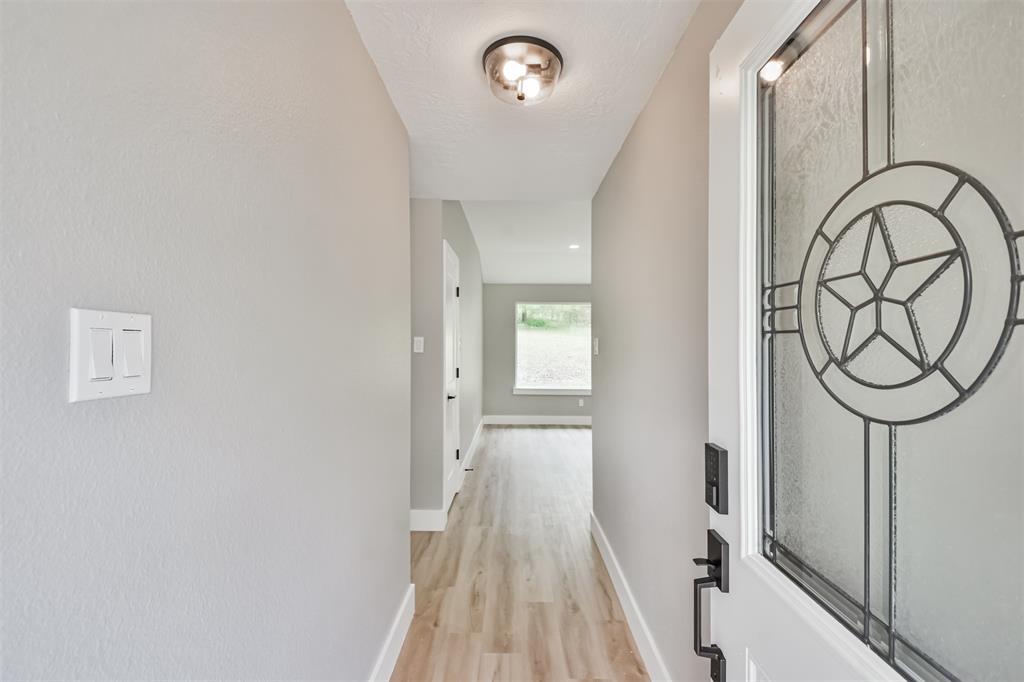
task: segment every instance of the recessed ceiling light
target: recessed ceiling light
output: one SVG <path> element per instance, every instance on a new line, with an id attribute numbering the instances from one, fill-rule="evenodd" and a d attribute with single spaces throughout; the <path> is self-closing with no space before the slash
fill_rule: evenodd
<path id="1" fill-rule="evenodd" d="M 530 36 L 510 36 L 494 42 L 484 52 L 483 65 L 492 93 L 499 99 L 507 103 L 528 106 L 545 100 L 552 94 L 563 67 L 562 57 L 558 49 L 546 41 Z"/>
<path id="2" fill-rule="evenodd" d="M 577 244 L 570 244 L 569 247 L 569 249 L 579 249 L 581 245 Z"/>

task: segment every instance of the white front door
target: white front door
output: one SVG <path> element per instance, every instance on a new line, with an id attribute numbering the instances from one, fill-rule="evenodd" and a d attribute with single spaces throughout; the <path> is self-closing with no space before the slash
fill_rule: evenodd
<path id="1" fill-rule="evenodd" d="M 444 510 L 448 509 L 456 493 L 460 490 L 464 474 L 461 460 L 459 415 L 460 411 L 459 387 L 461 338 L 459 312 L 459 258 L 447 241 L 443 241 L 443 277 L 444 285 L 443 298 L 444 372 L 443 376 L 444 394 L 440 397 L 444 405 L 443 457 L 444 485 Z"/>
<path id="2" fill-rule="evenodd" d="M 710 513 L 710 526 L 729 543 L 729 591 L 704 590 L 711 625 L 700 640 L 705 656 L 724 655 L 727 680 L 1024 679 L 1024 411 L 1024 312 L 1020 307 L 1024 232 L 1024 4 L 1018 0 L 790 0 L 746 0 L 712 52 L 710 65 L 709 322 L 709 437 L 729 452 L 728 513 Z"/>

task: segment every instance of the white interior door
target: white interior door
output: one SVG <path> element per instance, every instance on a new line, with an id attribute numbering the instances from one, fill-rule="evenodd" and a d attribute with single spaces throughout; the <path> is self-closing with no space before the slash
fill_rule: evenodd
<path id="1" fill-rule="evenodd" d="M 710 590 L 710 629 L 702 641 L 718 645 L 727 660 L 727 679 L 816 680 L 849 679 L 1024 679 L 1024 502 L 1024 351 L 1020 256 L 1024 231 L 1024 3 L 1015 0 L 792 0 L 747 0 L 712 52 L 710 107 L 709 334 L 709 438 L 730 451 L 729 514 L 710 513 L 710 524 L 730 545 L 729 593 Z"/>
<path id="2" fill-rule="evenodd" d="M 459 385 L 461 342 L 459 307 L 459 258 L 447 241 L 443 241 L 443 256 L 444 306 L 443 313 L 444 359 L 443 377 L 444 393 L 441 398 L 444 403 L 443 462 L 445 503 L 443 507 L 447 510 L 462 484 L 464 473 L 461 461 L 459 416 L 460 409 Z"/>

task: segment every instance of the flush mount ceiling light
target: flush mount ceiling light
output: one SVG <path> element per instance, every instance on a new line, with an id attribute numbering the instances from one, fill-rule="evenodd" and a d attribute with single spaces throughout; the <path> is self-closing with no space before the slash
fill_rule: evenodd
<path id="1" fill-rule="evenodd" d="M 562 55 L 552 44 L 538 38 L 527 36 L 510 36 L 492 43 L 484 52 L 483 65 L 492 93 L 499 99 L 507 103 L 528 106 L 546 100 L 553 92 L 563 66 Z"/>

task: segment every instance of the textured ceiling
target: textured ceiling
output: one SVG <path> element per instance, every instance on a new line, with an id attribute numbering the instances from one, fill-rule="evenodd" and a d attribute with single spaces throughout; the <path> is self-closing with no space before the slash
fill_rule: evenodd
<path id="1" fill-rule="evenodd" d="M 487 201 L 463 201 L 462 205 L 480 251 L 483 280 L 490 283 L 590 283 L 590 245 L 591 205 L 589 200 L 557 202 Z M 569 244 L 579 244 L 579 249 L 569 249 Z"/>
<path id="2" fill-rule="evenodd" d="M 364 42 L 411 137 L 412 193 L 417 197 L 468 200 L 590 200 L 635 119 L 644 106 L 697 4 L 696 0 L 658 2 L 637 0 L 553 2 L 347 1 Z M 513 34 L 532 34 L 556 44 L 565 58 L 565 71 L 551 100 L 529 108 L 506 105 L 491 95 L 481 65 L 482 52 L 494 39 Z"/>

